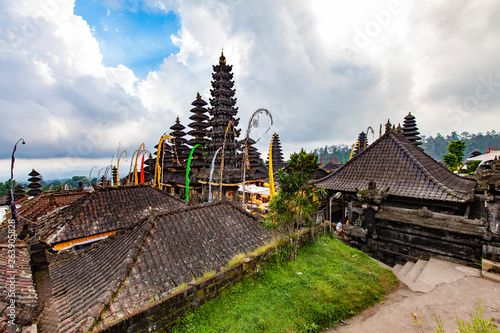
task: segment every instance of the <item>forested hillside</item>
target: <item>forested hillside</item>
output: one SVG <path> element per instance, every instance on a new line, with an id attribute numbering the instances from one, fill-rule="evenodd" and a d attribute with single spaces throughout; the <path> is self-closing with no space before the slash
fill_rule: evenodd
<path id="1" fill-rule="evenodd" d="M 467 157 L 473 151 L 477 150 L 484 154 L 488 148 L 493 148 L 500 149 L 500 133 L 493 130 L 485 133 L 470 134 L 466 132 L 459 134 L 453 131 L 450 135 L 442 136 L 439 132 L 435 137 L 422 135 L 422 144 L 421 146 L 427 154 L 437 160 L 442 160 L 444 155 L 447 154 L 447 148 L 450 142 L 454 140 L 463 140 L 466 144 L 465 156 Z M 330 161 L 335 162 L 335 157 L 337 157 L 337 163 L 344 163 L 348 161 L 353 144 L 348 145 L 344 144 L 327 146 L 323 148 L 317 148 L 313 150 L 314 154 L 320 157 L 324 165 Z M 373 142 L 373 138 L 369 144 Z"/>
<path id="2" fill-rule="evenodd" d="M 471 152 L 477 150 L 483 154 L 487 152 L 488 148 L 493 148 L 500 149 L 500 134 L 494 130 L 486 132 L 487 133 L 469 134 L 467 131 L 460 134 L 453 132 L 445 137 L 438 133 L 435 137 L 431 136 L 427 137 L 422 135 L 422 141 L 423 143 L 421 147 L 425 150 L 425 152 L 437 160 L 442 160 L 444 155 L 447 153 L 447 148 L 450 142 L 454 140 L 463 140 L 466 144 L 466 149 L 465 154 L 466 158 Z"/>

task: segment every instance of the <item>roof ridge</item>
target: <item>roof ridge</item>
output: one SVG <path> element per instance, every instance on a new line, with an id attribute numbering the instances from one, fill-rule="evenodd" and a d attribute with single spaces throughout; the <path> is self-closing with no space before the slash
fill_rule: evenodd
<path id="1" fill-rule="evenodd" d="M 185 213 L 183 212 L 191 211 L 218 206 L 226 204 L 227 205 L 238 210 L 242 213 L 256 220 L 259 218 L 254 215 L 250 213 L 241 207 L 231 201 L 222 200 L 222 201 L 207 202 L 194 206 L 189 206 L 186 208 L 181 208 L 176 210 L 166 211 L 156 210 L 152 210 L 151 213 L 155 218 L 170 216 L 176 214 Z"/>
<path id="2" fill-rule="evenodd" d="M 410 159 L 423 173 L 433 184 L 442 190 L 450 195 L 455 197 L 459 197 L 457 193 L 440 182 L 413 156 L 408 150 L 407 148 L 403 146 L 401 142 L 394 137 L 394 134 L 390 133 L 388 133 L 390 138 L 395 142 L 398 147 L 404 151 L 404 152 Z M 406 138 L 402 137 L 403 138 L 412 144 L 414 144 Z"/>
<path id="3" fill-rule="evenodd" d="M 171 198 L 175 198 L 174 199 L 187 205 L 188 203 L 186 201 L 179 198 L 172 194 L 158 188 L 157 188 L 151 184 L 148 187 L 152 188 L 158 192 Z"/>
<path id="4" fill-rule="evenodd" d="M 125 274 L 119 283 L 116 287 L 116 289 L 112 291 L 112 294 L 108 300 L 106 300 L 106 304 L 97 318 L 96 318 L 91 326 L 91 328 L 96 326 L 103 320 L 103 316 L 110 310 L 110 306 L 119 294 L 132 272 L 133 268 L 137 262 L 138 259 L 147 240 L 151 234 L 151 231 L 156 224 L 156 218 L 151 210 L 147 218 L 145 218 L 143 223 L 148 224 L 137 247 L 134 247 L 132 254 L 130 257 L 132 260 Z M 140 227 L 138 222 L 134 227 L 142 228 Z"/>
<path id="5" fill-rule="evenodd" d="M 43 231 L 47 229 L 50 226 L 56 224 L 64 224 L 60 230 L 66 226 L 70 221 L 76 217 L 78 213 L 82 210 L 82 208 L 88 204 L 91 196 L 95 196 L 96 191 L 93 191 L 75 200 L 66 206 L 61 209 L 45 215 L 42 217 L 48 222 L 44 224 L 36 234 L 39 238 L 40 242 L 43 240 L 40 236 L 41 232 L 43 238 Z M 75 210 L 66 215 L 62 216 L 61 212 L 65 210 L 74 205 L 77 206 Z M 55 223 L 49 223 L 49 218 L 47 218 L 53 214 L 58 216 L 57 217 L 61 216 L 62 219 L 56 218 Z M 83 201 L 83 204 L 78 204 Z M 49 235 L 44 236 L 50 236 L 50 232 Z"/>
<path id="6" fill-rule="evenodd" d="M 317 180 L 316 181 L 315 183 L 318 183 L 322 181 L 326 180 L 331 177 L 335 174 L 339 172 L 347 165 L 353 161 L 355 161 L 358 157 L 362 155 L 367 151 L 371 149 L 373 149 L 374 146 L 378 145 L 379 141 L 380 141 L 389 133 L 385 133 L 385 134 L 381 136 L 371 144 L 370 144 L 364 149 L 349 160 L 341 165 L 341 166 L 324 177 Z"/>

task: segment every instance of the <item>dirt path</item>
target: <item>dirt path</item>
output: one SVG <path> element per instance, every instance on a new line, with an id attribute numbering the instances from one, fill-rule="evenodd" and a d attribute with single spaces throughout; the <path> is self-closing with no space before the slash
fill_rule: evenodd
<path id="1" fill-rule="evenodd" d="M 470 313 L 475 314 L 475 309 L 481 300 L 483 312 L 483 318 L 487 319 L 491 317 L 494 324 L 500 328 L 500 283 L 477 277 L 467 276 L 452 282 L 439 284 L 431 291 L 427 293 L 412 291 L 404 285 L 387 296 L 384 302 L 378 304 L 345 321 L 345 325 L 341 323 L 338 327 L 324 331 L 327 333 L 381 332 L 388 333 L 436 332 L 437 324 L 433 314 L 440 314 L 445 333 L 458 332 L 455 314 L 460 318 L 470 323 Z M 421 326 L 412 320 L 414 312 L 418 320 L 422 314 Z"/>

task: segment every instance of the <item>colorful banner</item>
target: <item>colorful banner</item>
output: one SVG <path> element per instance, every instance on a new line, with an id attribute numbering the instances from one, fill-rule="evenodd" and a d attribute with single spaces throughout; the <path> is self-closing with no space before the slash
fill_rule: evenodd
<path id="1" fill-rule="evenodd" d="M 270 197 L 271 199 L 275 196 L 276 192 L 275 193 L 274 177 L 273 170 L 272 155 L 272 151 L 273 141 L 276 135 L 278 134 L 274 134 L 271 141 L 269 153 L 269 179 Z"/>
<path id="2" fill-rule="evenodd" d="M 186 187 L 185 191 L 186 201 L 189 202 L 189 178 L 190 166 L 192 158 L 194 151 L 197 147 L 202 147 L 203 150 L 203 148 L 200 144 L 196 144 L 191 150 L 188 160 L 186 171 Z"/>

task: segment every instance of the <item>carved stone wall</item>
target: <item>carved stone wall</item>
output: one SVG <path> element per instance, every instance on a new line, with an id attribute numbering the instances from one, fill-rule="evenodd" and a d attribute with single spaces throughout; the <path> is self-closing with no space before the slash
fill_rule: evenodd
<path id="1" fill-rule="evenodd" d="M 483 249 L 483 236 L 486 230 L 485 221 L 466 219 L 462 217 L 432 212 L 426 209 L 418 210 L 384 207 L 376 211 L 370 206 L 363 210 L 363 206 L 350 205 L 350 213 L 354 216 L 359 213 L 358 217 L 347 230 L 352 240 L 351 244 L 359 248 L 374 257 L 390 265 L 434 257 L 472 266 L 478 264 L 481 260 Z M 369 222 L 371 213 L 376 219 L 373 227 Z"/>
<path id="2" fill-rule="evenodd" d="M 485 197 L 486 201 L 486 228 L 485 239 L 483 245 L 483 258 L 491 261 L 500 262 L 500 195 L 494 190 L 488 193 Z"/>

